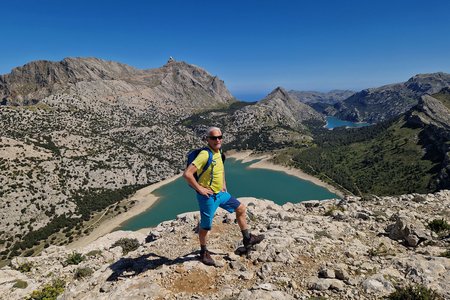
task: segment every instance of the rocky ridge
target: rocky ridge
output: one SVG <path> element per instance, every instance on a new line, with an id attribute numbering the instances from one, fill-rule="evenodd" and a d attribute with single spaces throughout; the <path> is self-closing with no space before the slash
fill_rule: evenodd
<path id="1" fill-rule="evenodd" d="M 303 103 L 307 104 L 313 108 L 317 111 L 321 113 L 326 114 L 326 109 L 331 106 L 348 98 L 354 94 L 354 91 L 346 90 L 332 90 L 326 93 L 313 91 L 301 91 L 291 90 L 287 93 L 292 97 Z"/>
<path id="2" fill-rule="evenodd" d="M 253 231 L 265 234 L 266 239 L 247 255 L 239 255 L 233 252 L 238 248 L 241 237 L 233 215 L 221 212 L 216 216 L 209 247 L 217 263 L 217 267 L 208 267 L 197 261 L 198 248 L 195 230 L 198 222 L 197 212 L 181 214 L 176 220 L 166 221 L 144 234 L 137 232 L 114 232 L 81 249 L 69 249 L 65 247 L 49 246 L 40 256 L 14 259 L 10 267 L 3 267 L 0 271 L 0 292 L 9 299 L 20 299 L 57 278 L 65 280 L 64 293 L 58 299 L 292 299 L 309 299 L 314 296 L 336 299 L 378 299 L 391 293 L 397 287 L 412 284 L 421 284 L 433 289 L 446 298 L 450 298 L 450 261 L 448 254 L 450 243 L 448 232 L 437 234 L 426 226 L 432 220 L 450 218 L 450 191 L 444 190 L 437 193 L 424 195 L 414 194 L 391 197 L 349 197 L 320 201 L 311 201 L 295 204 L 289 203 L 279 206 L 270 201 L 251 198 L 240 199 L 248 205 L 248 218 Z M 110 247 L 122 237 L 136 238 L 141 245 L 134 251 L 124 255 L 121 247 Z M 77 265 L 67 265 L 67 259 L 75 250 L 88 258 Z M 28 283 L 25 288 L 12 287 L 19 281 Z M 83 268 L 92 272 L 80 273 Z M 446 251 L 448 257 L 440 257 Z"/>
<path id="3" fill-rule="evenodd" d="M 304 91 L 292 90 L 288 91 L 289 95 L 295 99 L 303 103 L 311 105 L 315 103 L 330 104 L 334 104 L 341 101 L 346 99 L 354 94 L 356 92 L 349 90 L 332 90 L 328 92 Z"/>
<path id="4" fill-rule="evenodd" d="M 382 121 L 391 119 L 401 114 L 406 112 L 418 103 L 419 99 L 426 94 L 430 95 L 438 92 L 442 89 L 450 86 L 450 74 L 439 72 L 428 74 L 419 74 L 402 83 L 388 85 L 377 88 L 372 88 L 361 91 L 325 110 L 328 114 L 337 116 L 342 119 L 353 121 L 363 121 L 371 123 L 377 123 Z"/>
<path id="5" fill-rule="evenodd" d="M 445 88 L 439 93 L 432 95 L 423 95 L 419 101 L 418 105 L 405 114 L 406 124 L 411 127 L 419 128 L 420 132 L 419 136 L 421 145 L 423 145 L 426 152 L 425 156 L 429 159 L 434 161 L 439 162 L 439 172 L 436 181 L 436 189 L 442 189 L 450 187 L 450 101 L 450 88 Z"/>

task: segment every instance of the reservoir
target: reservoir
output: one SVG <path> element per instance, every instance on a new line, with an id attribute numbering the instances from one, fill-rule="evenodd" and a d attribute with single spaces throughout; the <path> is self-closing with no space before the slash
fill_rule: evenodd
<path id="1" fill-rule="evenodd" d="M 326 119 L 327 125 L 326 123 L 325 128 L 330 129 L 332 129 L 338 127 L 346 127 L 351 128 L 368 126 L 372 125 L 370 123 L 358 122 L 353 122 L 341 120 L 335 117 L 331 116 L 327 116 Z"/>
<path id="2" fill-rule="evenodd" d="M 227 187 L 229 192 L 236 198 L 243 197 L 252 197 L 271 200 L 278 204 L 283 204 L 289 202 L 296 203 L 308 200 L 321 200 L 335 198 L 339 197 L 335 194 L 322 187 L 307 181 L 280 171 L 274 171 L 266 169 L 260 169 L 248 168 L 248 166 L 257 161 L 244 163 L 233 158 L 228 158 L 225 163 Z M 137 216 L 132 218 L 118 228 L 122 230 L 136 230 L 148 227 L 153 227 L 163 221 L 175 219 L 177 215 L 185 212 L 198 211 L 196 196 L 194 190 L 188 186 L 184 178 L 180 177 L 174 181 L 155 190 L 153 194 L 159 197 L 159 200 L 147 211 Z"/>

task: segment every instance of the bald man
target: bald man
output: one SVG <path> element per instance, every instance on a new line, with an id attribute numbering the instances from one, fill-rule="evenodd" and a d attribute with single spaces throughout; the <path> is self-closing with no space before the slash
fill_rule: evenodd
<path id="1" fill-rule="evenodd" d="M 243 243 L 245 248 L 249 249 L 254 245 L 259 243 L 264 239 L 264 235 L 253 235 L 249 231 L 246 219 L 246 206 L 233 197 L 227 192 L 224 167 L 221 150 L 223 137 L 220 128 L 214 127 L 210 127 L 207 132 L 206 140 L 209 148 L 213 155 L 211 164 L 203 173 L 202 171 L 208 161 L 209 155 L 208 150 L 202 150 L 191 164 L 184 171 L 183 176 L 190 186 L 196 190 L 197 194 L 197 199 L 199 206 L 201 219 L 200 220 L 199 236 L 200 248 L 200 261 L 207 265 L 216 265 L 210 253 L 207 249 L 207 237 L 208 233 L 211 229 L 214 216 L 218 206 L 226 210 L 231 213 L 235 212 L 237 221 L 243 236 Z M 201 177 L 196 180 L 194 174 Z"/>

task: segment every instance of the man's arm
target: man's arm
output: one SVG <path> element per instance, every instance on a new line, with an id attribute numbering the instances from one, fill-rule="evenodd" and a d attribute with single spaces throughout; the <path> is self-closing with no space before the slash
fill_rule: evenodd
<path id="1" fill-rule="evenodd" d="M 204 196 L 208 196 L 208 197 L 214 193 L 211 189 L 201 186 L 196 180 L 193 173 L 197 172 L 197 168 L 194 164 L 190 164 L 185 170 L 183 174 L 183 176 L 189 185 L 195 189 L 198 193 Z"/>

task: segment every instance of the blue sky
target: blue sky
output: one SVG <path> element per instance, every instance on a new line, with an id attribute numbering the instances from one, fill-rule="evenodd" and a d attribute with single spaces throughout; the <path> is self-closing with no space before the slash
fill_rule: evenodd
<path id="1" fill-rule="evenodd" d="M 245 100 L 257 100 L 279 85 L 287 89 L 327 91 L 333 89 L 349 89 L 358 90 L 406 80 L 416 74 L 442 71 L 450 73 L 450 1 L 385 0 L 333 1 L 266 1 L 262 0 L 248 1 L 113 1 L 79 0 L 75 1 L 21 0 L 2 2 L 0 13 L 2 23 L 0 51 L 0 74 L 9 73 L 13 68 L 38 59 L 58 61 L 66 57 L 94 57 L 121 62 L 141 69 L 156 68 L 165 64 L 169 56 L 200 66 L 213 75 L 219 76 L 234 95 Z"/>

